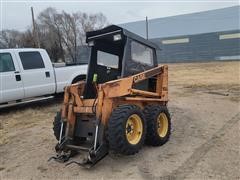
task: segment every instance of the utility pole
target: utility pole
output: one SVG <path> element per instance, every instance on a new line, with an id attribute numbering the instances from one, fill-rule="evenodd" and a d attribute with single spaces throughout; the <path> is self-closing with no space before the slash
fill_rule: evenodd
<path id="1" fill-rule="evenodd" d="M 34 42 L 35 46 L 36 44 L 39 49 L 40 47 L 40 45 L 38 33 L 36 27 L 34 16 L 34 14 L 33 7 L 31 7 L 32 20 L 33 30 Z"/>
<path id="2" fill-rule="evenodd" d="M 146 38 L 148 41 L 148 17 L 146 15 Z"/>

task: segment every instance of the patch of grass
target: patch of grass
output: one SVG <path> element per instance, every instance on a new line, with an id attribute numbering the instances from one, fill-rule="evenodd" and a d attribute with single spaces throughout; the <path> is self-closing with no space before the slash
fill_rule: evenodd
<path id="1" fill-rule="evenodd" d="M 7 136 L 7 131 L 4 129 L 0 129 L 0 146 L 8 143 L 9 141 L 8 134 Z"/>
<path id="2" fill-rule="evenodd" d="M 171 85 L 192 86 L 205 86 L 220 85 L 224 86 L 239 85 L 240 79 L 240 61 L 235 61 L 233 62 L 220 62 L 198 63 L 179 63 L 169 64 L 169 83 L 171 87 Z"/>

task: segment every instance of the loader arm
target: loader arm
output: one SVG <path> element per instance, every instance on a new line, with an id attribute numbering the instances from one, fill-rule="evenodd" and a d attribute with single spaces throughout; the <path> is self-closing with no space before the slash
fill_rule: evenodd
<path id="1" fill-rule="evenodd" d="M 139 95 L 139 96 L 164 98 L 165 101 L 167 101 L 168 91 L 168 67 L 169 66 L 165 65 L 163 66 L 159 66 L 146 71 L 141 73 L 136 74 L 132 76 L 124 78 L 117 80 L 110 81 L 102 85 L 103 90 L 106 97 L 111 98 L 124 96 L 131 95 Z M 147 79 L 152 78 L 152 77 L 156 77 L 156 88 L 155 92 L 152 92 L 135 89 L 132 86 L 136 84 Z"/>
<path id="2" fill-rule="evenodd" d="M 94 103 L 98 104 L 97 109 L 98 107 L 97 116 L 100 117 L 101 112 L 103 97 L 108 98 L 114 98 L 123 97 L 127 96 L 126 99 L 133 99 L 137 100 L 141 97 L 144 97 L 146 101 L 155 101 L 154 100 L 166 102 L 168 101 L 168 65 L 159 66 L 146 71 L 141 73 L 136 74 L 132 76 L 111 81 L 98 85 L 98 90 L 99 92 L 98 99 L 94 100 L 95 99 L 82 99 L 81 97 L 83 93 L 85 85 L 85 81 L 82 81 L 77 84 L 72 85 L 65 88 L 64 99 L 62 110 L 62 119 L 68 119 L 72 125 L 75 118 L 72 117 L 72 111 L 82 113 L 93 113 L 92 108 L 94 105 Z M 147 79 L 151 78 L 156 76 L 156 87 L 155 92 L 152 92 L 135 89 L 132 86 L 136 84 Z"/>

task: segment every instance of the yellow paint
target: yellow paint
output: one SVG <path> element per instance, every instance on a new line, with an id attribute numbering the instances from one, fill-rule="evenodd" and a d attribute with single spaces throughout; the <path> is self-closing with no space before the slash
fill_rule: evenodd
<path id="1" fill-rule="evenodd" d="M 126 136 L 127 140 L 130 144 L 134 145 L 138 144 L 141 139 L 143 132 L 143 126 L 141 118 L 136 114 L 132 114 L 134 115 L 131 115 L 128 119 L 126 123 Z"/>
<path id="2" fill-rule="evenodd" d="M 158 130 L 158 135 L 162 138 L 164 138 L 167 134 L 169 126 L 167 117 L 165 113 L 160 113 L 157 120 Z"/>

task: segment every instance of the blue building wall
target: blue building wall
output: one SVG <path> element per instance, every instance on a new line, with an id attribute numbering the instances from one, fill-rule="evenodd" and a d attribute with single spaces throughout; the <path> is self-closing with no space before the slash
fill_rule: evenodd
<path id="1" fill-rule="evenodd" d="M 231 31 L 227 31 L 208 33 L 193 35 L 183 36 L 159 38 L 151 39 L 151 41 L 158 45 L 162 51 L 157 51 L 159 62 L 187 62 L 202 61 L 223 60 L 227 60 L 240 59 L 240 38 L 223 39 L 219 40 L 219 35 L 228 34 L 240 33 L 240 30 L 235 30 Z M 177 39 L 181 39 L 184 38 L 189 38 L 189 42 L 185 43 L 167 44 L 162 43 L 163 40 Z"/>
<path id="2" fill-rule="evenodd" d="M 240 60 L 240 38 L 219 40 L 219 35 L 223 34 L 240 33 L 240 6 L 234 6 L 225 8 L 201 12 L 161 18 L 152 19 L 148 21 L 149 29 L 148 37 L 163 50 L 157 53 L 161 62 L 175 62 L 204 61 L 230 59 L 236 59 Z M 144 21 L 139 21 L 120 24 L 120 26 L 129 30 L 145 38 L 146 36 L 146 22 Z M 164 44 L 160 42 L 163 40 L 170 39 L 177 39 L 180 38 L 189 38 L 189 43 Z"/>

